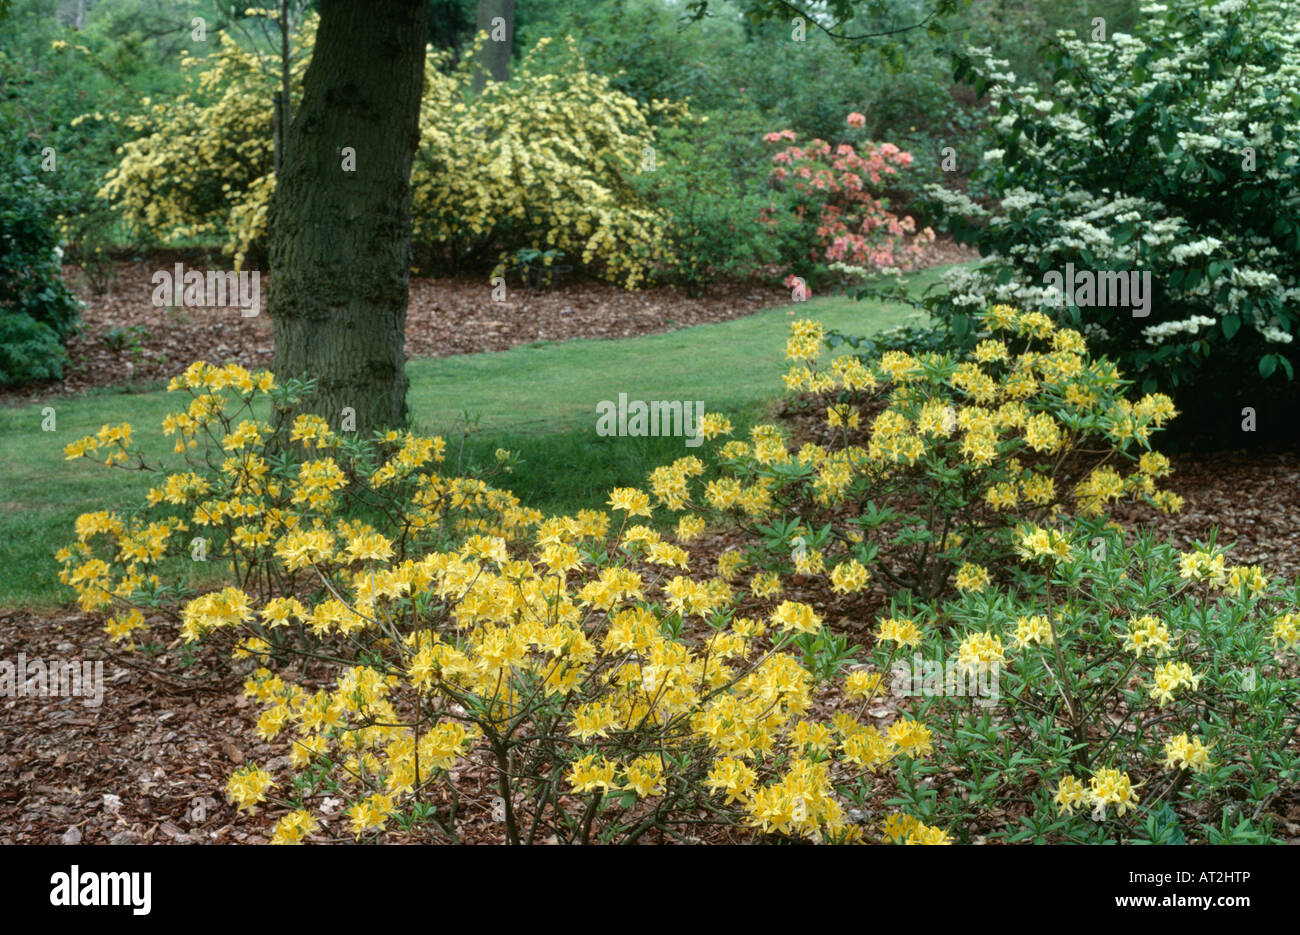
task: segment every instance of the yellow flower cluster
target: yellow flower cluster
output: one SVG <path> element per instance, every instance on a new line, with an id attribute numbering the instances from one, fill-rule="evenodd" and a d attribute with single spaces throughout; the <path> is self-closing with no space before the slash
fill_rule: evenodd
<path id="1" fill-rule="evenodd" d="M 884 824 L 883 831 L 885 837 L 894 842 L 909 845 L 950 845 L 952 842 L 947 832 L 924 824 L 914 817 L 901 813 L 895 813 L 888 818 Z"/>
<path id="2" fill-rule="evenodd" d="M 1073 776 L 1065 776 L 1060 783 L 1054 799 L 1063 814 L 1073 814 L 1076 808 L 1083 805 L 1092 807 L 1091 817 L 1098 822 L 1105 819 L 1108 807 L 1114 806 L 1116 815 L 1121 817 L 1138 805 L 1137 787 L 1126 773 L 1113 768 L 1104 768 L 1096 771 L 1085 788 L 1081 780 Z"/>
<path id="3" fill-rule="evenodd" d="M 237 806 L 237 810 L 255 811 L 255 806 L 266 800 L 266 792 L 276 785 L 270 773 L 253 766 L 247 766 L 236 771 L 229 779 L 227 786 L 227 794 L 230 801 Z"/>
<path id="4" fill-rule="evenodd" d="M 1189 769 L 1195 772 L 1204 772 L 1210 768 L 1209 751 L 1200 738 L 1189 739 L 1187 733 L 1179 733 L 1165 744 L 1166 764 L 1170 768 Z"/>
<path id="5" fill-rule="evenodd" d="M 989 585 L 990 579 L 988 570 L 976 564 L 966 562 L 961 565 L 954 576 L 955 587 L 960 591 L 982 592 Z"/>
<path id="6" fill-rule="evenodd" d="M 987 631 L 968 635 L 962 639 L 958 649 L 958 669 L 962 672 L 973 672 L 989 666 L 999 666 L 1006 663 L 1001 638 Z"/>
<path id="7" fill-rule="evenodd" d="M 1124 649 L 1133 652 L 1139 659 L 1146 651 L 1158 656 L 1168 655 L 1173 649 L 1170 640 L 1170 631 L 1164 622 L 1151 615 L 1144 615 L 1130 621 L 1127 632 L 1123 633 Z"/>
<path id="8" fill-rule="evenodd" d="M 1021 649 L 1034 645 L 1050 644 L 1053 640 L 1051 624 L 1045 615 L 1031 615 L 1018 617 L 1016 623 L 1016 629 L 1013 639 L 1013 648 Z"/>
<path id="9" fill-rule="evenodd" d="M 1222 587 L 1227 581 L 1224 555 L 1216 550 L 1203 549 L 1195 552 L 1181 553 L 1179 567 L 1180 577 L 1199 583 L 1207 583 L 1214 587 Z"/>
<path id="10" fill-rule="evenodd" d="M 119 149 L 119 164 L 107 173 L 99 195 L 114 202 L 131 228 L 164 240 L 222 233 L 228 236 L 226 251 L 234 256 L 236 269 L 241 267 L 252 245 L 265 240 L 267 228 L 267 211 L 274 186 L 271 84 L 279 80 L 264 69 L 258 55 L 242 46 L 226 33 L 221 34 L 213 54 L 199 58 L 182 51 L 181 68 L 190 78 L 191 89 L 160 103 L 145 102 L 140 113 L 123 116 L 114 113 L 107 116 L 137 135 Z M 317 17 L 312 13 L 294 39 L 297 49 L 289 72 L 295 100 L 312 53 Z"/>
<path id="11" fill-rule="evenodd" d="M 1293 649 L 1300 648 L 1300 614 L 1292 613 L 1287 613 L 1280 616 L 1273 622 L 1271 636 L 1271 640 L 1274 646 L 1280 645 L 1284 647 Z"/>
<path id="12" fill-rule="evenodd" d="M 923 637 L 922 632 L 911 619 L 886 618 L 881 620 L 877 635 L 880 640 L 895 642 L 900 646 L 914 647 L 919 645 Z"/>
<path id="13" fill-rule="evenodd" d="M 1170 661 L 1158 666 L 1154 673 L 1154 684 L 1150 691 L 1150 696 L 1162 706 L 1173 700 L 1175 690 L 1186 687 L 1196 691 L 1202 678 L 1194 673 L 1189 663 Z"/>
<path id="14" fill-rule="evenodd" d="M 1033 524 L 1029 524 L 1019 530 L 1019 536 L 1016 546 L 1016 553 L 1024 559 L 1032 561 L 1045 561 L 1051 563 L 1069 563 L 1075 554 L 1066 535 L 1054 529 L 1043 528 Z"/>

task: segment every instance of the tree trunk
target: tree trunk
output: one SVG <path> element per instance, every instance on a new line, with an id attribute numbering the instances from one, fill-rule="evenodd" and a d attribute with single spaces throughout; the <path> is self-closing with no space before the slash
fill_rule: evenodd
<path id="1" fill-rule="evenodd" d="M 316 378 L 316 391 L 306 402 L 307 409 L 326 418 L 335 430 L 346 430 L 344 409 L 352 409 L 358 433 L 405 422 L 404 338 L 411 249 L 410 171 L 419 138 L 418 119 L 423 86 L 427 17 L 427 0 L 322 0 L 314 54 L 305 75 L 302 102 L 286 133 L 283 171 L 277 181 L 270 212 L 270 264 L 273 277 L 268 300 L 275 342 L 274 371 L 279 379 L 301 376 Z"/>
<path id="2" fill-rule="evenodd" d="M 503 82 L 508 79 L 515 17 L 515 0 L 478 0 L 477 8 L 476 31 L 487 31 L 488 39 L 479 52 L 478 59 L 480 70 L 476 71 L 472 83 L 472 93 L 476 94 L 482 90 L 489 75 L 494 82 Z"/>

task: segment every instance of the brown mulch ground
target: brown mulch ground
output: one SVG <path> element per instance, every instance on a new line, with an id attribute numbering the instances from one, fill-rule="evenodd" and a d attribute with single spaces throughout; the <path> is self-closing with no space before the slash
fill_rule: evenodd
<path id="1" fill-rule="evenodd" d="M 604 283 L 587 282 L 537 291 L 510 289 L 505 303 L 493 303 L 491 287 L 481 278 L 412 279 L 406 331 L 406 357 L 437 357 L 505 349 L 534 342 L 576 338 L 618 338 L 737 318 L 790 299 L 783 288 L 752 284 L 694 299 L 663 289 L 628 292 Z M 244 318 L 238 308 L 200 308 L 170 309 L 151 304 L 154 265 L 120 264 L 112 292 L 98 297 L 82 288 L 78 296 L 87 303 L 83 330 L 66 343 L 71 364 L 62 382 L 39 385 L 0 397 L 0 402 L 34 402 L 54 394 L 75 394 L 90 389 L 134 383 L 142 385 L 171 378 L 195 360 L 239 364 L 249 369 L 270 368 L 273 348 L 270 319 L 264 312 L 269 276 L 262 277 L 262 314 Z"/>

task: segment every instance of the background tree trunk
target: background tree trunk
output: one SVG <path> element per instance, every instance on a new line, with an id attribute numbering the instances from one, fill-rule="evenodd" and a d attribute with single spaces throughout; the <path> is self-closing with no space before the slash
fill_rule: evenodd
<path id="1" fill-rule="evenodd" d="M 505 82 L 509 76 L 509 65 L 513 45 L 515 13 L 515 0 L 477 0 L 476 31 L 486 31 L 490 36 L 479 52 L 478 63 L 482 70 L 476 72 L 472 82 L 472 93 L 476 94 L 482 90 L 489 75 L 494 82 Z M 493 22 L 498 18 L 504 21 L 504 41 L 496 41 L 492 38 L 494 29 Z"/>
<path id="2" fill-rule="evenodd" d="M 339 430 L 344 407 L 355 409 L 357 432 L 403 424 L 405 417 L 404 331 L 407 307 L 411 240 L 410 171 L 419 136 L 418 119 L 423 86 L 428 7 L 426 0 L 323 0 L 314 53 L 305 76 L 302 102 L 286 134 L 283 171 L 277 182 L 270 210 L 270 264 L 273 278 L 268 299 L 275 342 L 274 371 L 280 380 L 298 375 L 317 378 L 317 390 L 306 406 Z M 356 169 L 344 168 L 350 154 Z"/>

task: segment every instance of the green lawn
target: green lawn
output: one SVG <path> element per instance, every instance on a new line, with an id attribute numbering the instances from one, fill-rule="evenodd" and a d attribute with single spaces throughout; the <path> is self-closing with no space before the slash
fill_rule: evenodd
<path id="1" fill-rule="evenodd" d="M 600 504 L 611 486 L 642 484 L 649 469 L 690 451 L 679 438 L 599 438 L 595 433 L 596 404 L 625 392 L 630 400 L 703 400 L 706 410 L 726 413 L 740 429 L 762 418 L 780 393 L 788 326 L 797 317 L 814 317 L 828 328 L 865 334 L 918 317 L 913 309 L 832 296 L 765 311 L 733 321 L 660 334 L 605 341 L 579 340 L 540 343 L 506 351 L 409 362 L 410 410 L 415 429 L 447 435 L 453 457 L 458 449 L 456 423 L 464 411 L 478 418 L 477 431 L 464 446 L 467 457 L 484 462 L 498 446 L 519 452 L 523 460 L 509 484 L 525 503 L 550 512 Z M 58 584 L 52 552 L 68 541 L 76 515 L 94 509 L 127 509 L 139 502 L 151 479 L 142 474 L 63 460 L 62 446 L 109 423 L 131 422 L 142 448 L 156 459 L 171 452 L 158 425 L 177 400 L 162 390 L 132 393 L 108 392 L 28 406 L 0 408 L 0 430 L 7 441 L 0 456 L 0 609 L 43 608 L 65 603 L 69 593 Z M 919 290 L 938 278 L 939 268 L 912 276 L 910 286 Z M 54 408 L 56 431 L 42 431 L 43 407 Z"/>

